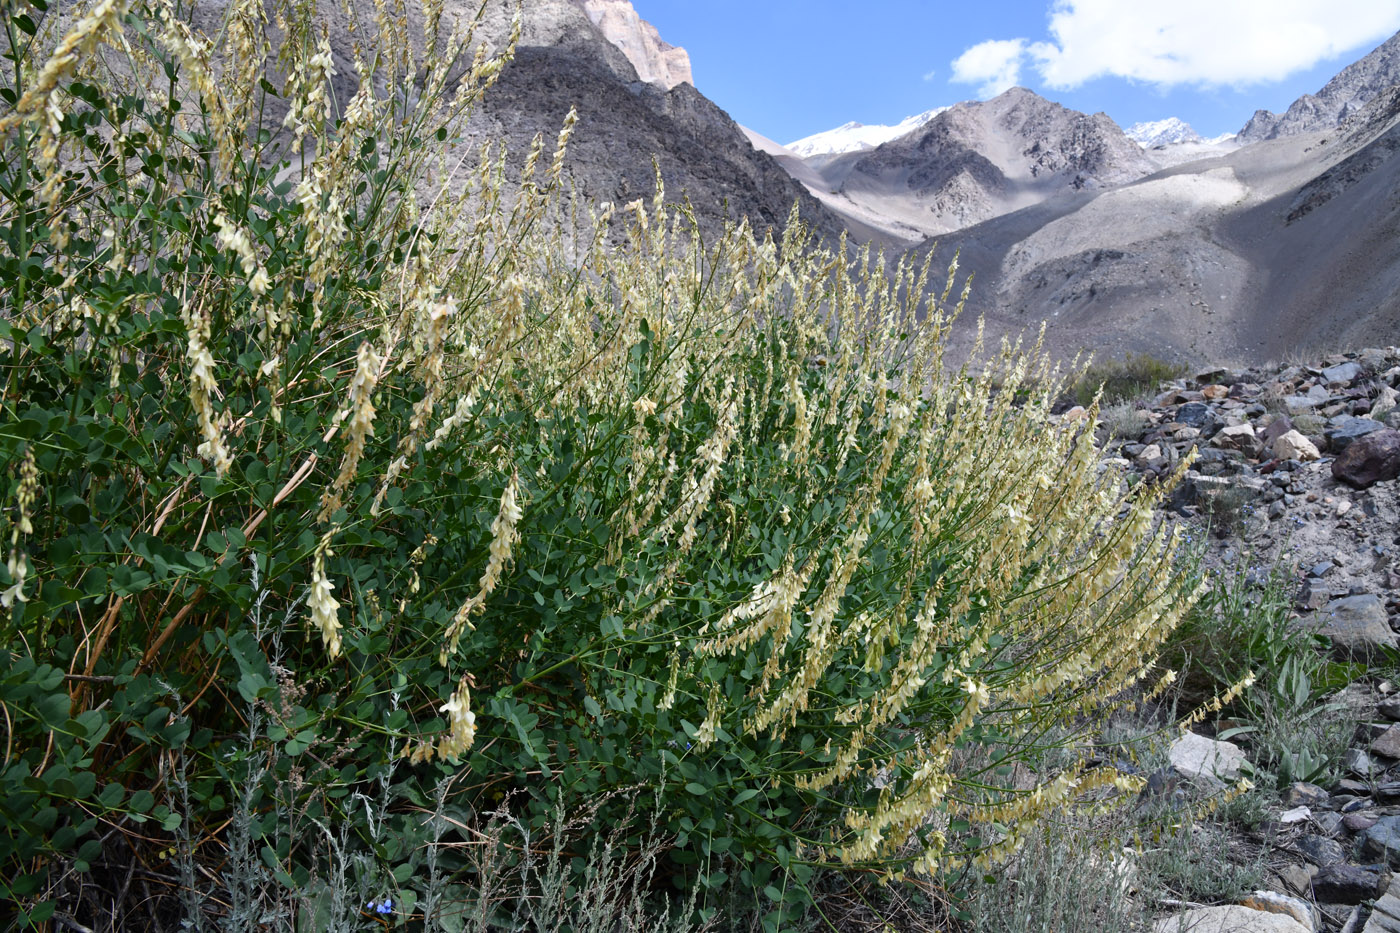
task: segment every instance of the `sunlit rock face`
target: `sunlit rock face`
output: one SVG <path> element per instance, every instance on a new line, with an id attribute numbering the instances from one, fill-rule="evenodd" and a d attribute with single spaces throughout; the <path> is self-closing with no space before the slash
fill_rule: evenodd
<path id="1" fill-rule="evenodd" d="M 576 0 L 596 27 L 623 52 L 636 70 L 641 80 L 669 89 L 683 83 L 694 84 L 689 56 L 685 49 L 673 46 L 664 41 L 655 27 L 641 18 L 628 0 Z"/>

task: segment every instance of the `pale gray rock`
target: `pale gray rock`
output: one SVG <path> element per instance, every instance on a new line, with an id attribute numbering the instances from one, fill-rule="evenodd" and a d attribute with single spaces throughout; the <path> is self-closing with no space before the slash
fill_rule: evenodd
<path id="1" fill-rule="evenodd" d="M 1313 624 L 1319 633 L 1332 639 L 1334 653 L 1342 658 L 1364 662 L 1377 654 L 1382 646 L 1392 648 L 1397 646 L 1396 636 L 1390 628 L 1384 603 L 1376 595 L 1366 594 L 1348 597 L 1331 602 L 1313 617 Z"/>
<path id="2" fill-rule="evenodd" d="M 1261 911 L 1238 905 L 1199 908 L 1183 912 L 1157 921 L 1153 929 L 1155 933 L 1312 933 L 1312 929 L 1286 914 Z"/>
<path id="3" fill-rule="evenodd" d="M 1232 743 L 1216 741 L 1188 731 L 1174 742 L 1169 751 L 1169 760 L 1172 767 L 1185 778 L 1211 786 L 1220 787 L 1237 780 L 1246 759 L 1241 749 Z"/>
<path id="4" fill-rule="evenodd" d="M 603 35 L 624 53 L 642 81 L 658 85 L 667 91 L 681 83 L 694 83 L 690 58 L 685 49 L 673 46 L 663 40 L 655 27 L 641 18 L 628 0 L 576 0 Z"/>
<path id="5" fill-rule="evenodd" d="M 1288 430 L 1273 440 L 1272 451 L 1275 458 L 1282 460 L 1296 460 L 1302 462 L 1308 462 L 1320 459 L 1321 455 L 1319 450 L 1308 438 L 1296 430 Z"/>

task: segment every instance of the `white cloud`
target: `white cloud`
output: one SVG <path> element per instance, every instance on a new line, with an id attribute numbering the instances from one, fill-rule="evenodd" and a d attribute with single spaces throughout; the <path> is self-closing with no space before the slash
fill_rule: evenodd
<path id="1" fill-rule="evenodd" d="M 1048 13 L 1051 42 L 1031 43 L 1024 39 L 986 41 L 967 50 L 954 64 L 953 80 L 980 84 L 981 92 L 1013 85 L 1023 67 L 1034 68 L 1049 88 L 1070 89 L 1100 77 L 1113 76 L 1169 87 L 1176 85 L 1245 85 L 1275 81 L 1388 36 L 1400 28 L 1400 0 L 1150 0 L 1055 0 Z"/>
<path id="2" fill-rule="evenodd" d="M 994 96 L 1018 84 L 1022 65 L 1029 55 L 1029 46 L 1025 39 L 1008 40 L 988 40 L 971 47 L 951 63 L 953 73 L 951 81 L 979 85 L 978 92 L 985 97 Z"/>
<path id="3" fill-rule="evenodd" d="M 926 82 L 931 81 L 935 78 L 938 73 L 936 69 L 932 69 L 925 73 L 921 78 Z"/>

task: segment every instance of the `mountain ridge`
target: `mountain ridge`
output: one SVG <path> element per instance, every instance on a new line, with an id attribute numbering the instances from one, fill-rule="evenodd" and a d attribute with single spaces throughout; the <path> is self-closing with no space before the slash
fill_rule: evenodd
<path id="1" fill-rule="evenodd" d="M 1315 94 L 1305 94 L 1295 100 L 1282 115 L 1259 109 L 1238 133 L 1243 142 L 1262 141 L 1334 129 L 1390 87 L 1400 83 L 1400 33 L 1397 33 L 1361 59 L 1345 67 Z"/>

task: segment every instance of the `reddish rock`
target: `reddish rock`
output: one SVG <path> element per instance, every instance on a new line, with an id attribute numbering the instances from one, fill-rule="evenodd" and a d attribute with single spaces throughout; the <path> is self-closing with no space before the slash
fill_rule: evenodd
<path id="1" fill-rule="evenodd" d="M 1379 482 L 1392 480 L 1400 476 L 1400 431 L 1384 429 L 1364 435 L 1354 440 L 1332 464 L 1332 473 L 1335 478 L 1360 489 L 1366 489 Z"/>

